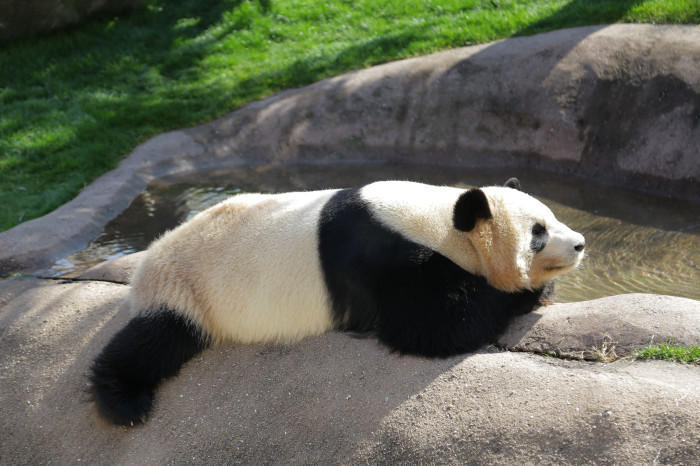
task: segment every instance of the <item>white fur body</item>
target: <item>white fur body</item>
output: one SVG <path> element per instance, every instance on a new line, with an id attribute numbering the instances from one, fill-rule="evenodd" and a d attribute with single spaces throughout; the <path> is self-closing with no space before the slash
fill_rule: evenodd
<path id="1" fill-rule="evenodd" d="M 333 324 L 318 255 L 317 227 L 320 210 L 335 190 L 276 194 L 241 194 L 224 201 L 202 212 L 154 242 L 134 276 L 130 305 L 135 312 L 164 306 L 182 313 L 201 325 L 215 341 L 228 340 L 244 343 L 274 341 L 287 342 L 327 331 Z"/>

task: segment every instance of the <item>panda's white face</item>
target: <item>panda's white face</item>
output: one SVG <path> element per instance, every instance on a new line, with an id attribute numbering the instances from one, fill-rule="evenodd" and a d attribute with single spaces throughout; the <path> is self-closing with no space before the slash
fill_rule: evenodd
<path id="1" fill-rule="evenodd" d="M 387 181 L 373 183 L 362 188 L 361 195 L 370 207 L 373 214 L 383 224 L 410 240 L 439 252 L 467 271 L 485 277 L 492 286 L 504 291 L 514 291 L 539 288 L 552 278 L 577 266 L 583 255 L 583 236 L 573 231 L 556 219 L 551 210 L 538 200 L 519 190 L 506 187 L 488 187 L 466 191 L 458 188 L 433 186 L 410 182 Z"/>
<path id="2" fill-rule="evenodd" d="M 493 285 L 505 290 L 540 287 L 549 280 L 558 275 L 578 266 L 584 254 L 584 237 L 557 220 L 549 208 L 535 198 L 515 189 L 503 187 L 488 187 L 483 189 L 489 202 L 492 218 L 481 222 L 475 229 L 475 244 L 480 251 L 484 268 L 483 273 Z"/>

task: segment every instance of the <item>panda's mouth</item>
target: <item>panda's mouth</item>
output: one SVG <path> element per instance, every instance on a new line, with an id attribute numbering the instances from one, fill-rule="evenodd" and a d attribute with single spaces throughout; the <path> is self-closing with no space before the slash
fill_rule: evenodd
<path id="1" fill-rule="evenodd" d="M 561 273 L 577 267 L 580 262 L 580 257 L 578 257 L 571 262 L 562 265 L 561 263 L 553 263 L 547 264 L 543 266 L 544 271 L 548 272 L 552 272 Z"/>
<path id="2" fill-rule="evenodd" d="M 564 266 L 546 266 L 545 265 L 544 270 L 550 272 L 555 271 L 559 271 L 567 269 L 571 267 L 573 265 L 568 265 Z"/>

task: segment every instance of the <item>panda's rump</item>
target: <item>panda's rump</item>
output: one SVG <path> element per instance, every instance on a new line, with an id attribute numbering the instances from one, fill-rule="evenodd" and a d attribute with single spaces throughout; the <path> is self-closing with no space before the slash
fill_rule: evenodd
<path id="1" fill-rule="evenodd" d="M 329 329 L 332 323 L 318 257 L 317 221 L 320 210 L 332 191 L 278 194 L 276 195 L 239 195 L 206 210 L 154 243 L 136 277 L 132 305 L 138 309 L 165 305 L 186 315 L 196 322 L 216 341 L 226 340 L 244 343 L 271 341 L 293 341 L 308 335 L 321 333 Z"/>

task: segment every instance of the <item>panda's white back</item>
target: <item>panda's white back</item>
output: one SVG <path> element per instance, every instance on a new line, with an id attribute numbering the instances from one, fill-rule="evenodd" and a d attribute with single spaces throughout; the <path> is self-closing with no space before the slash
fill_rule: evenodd
<path id="1" fill-rule="evenodd" d="M 132 307 L 135 311 L 168 306 L 202 323 L 214 340 L 231 340 L 236 342 L 293 341 L 308 335 L 319 334 L 332 328 L 332 318 L 319 260 L 317 228 L 320 210 L 336 190 L 276 194 L 244 194 L 235 196 L 208 209 L 154 242 L 133 280 Z"/>

